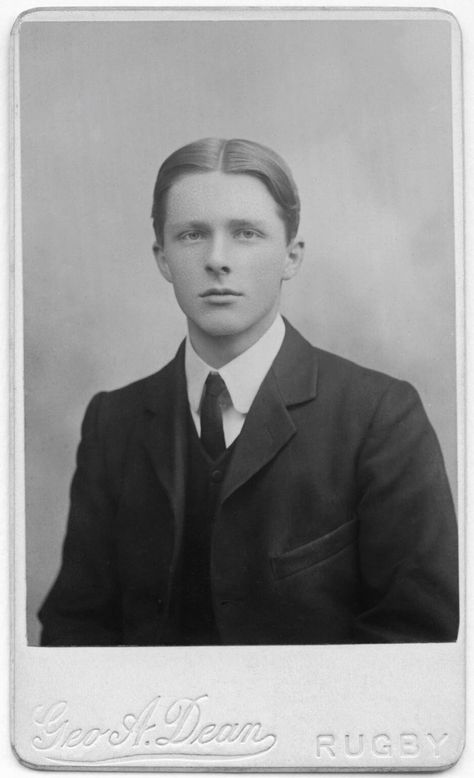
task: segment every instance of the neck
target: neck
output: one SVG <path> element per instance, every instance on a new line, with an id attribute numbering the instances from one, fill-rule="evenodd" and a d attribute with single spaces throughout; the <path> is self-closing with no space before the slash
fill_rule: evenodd
<path id="1" fill-rule="evenodd" d="M 189 335 L 193 348 L 201 359 L 212 368 L 218 369 L 234 359 L 254 345 L 265 333 L 270 327 L 275 319 L 278 312 L 274 312 L 271 319 L 262 322 L 261 326 L 242 333 L 216 336 L 205 333 L 188 320 Z"/>

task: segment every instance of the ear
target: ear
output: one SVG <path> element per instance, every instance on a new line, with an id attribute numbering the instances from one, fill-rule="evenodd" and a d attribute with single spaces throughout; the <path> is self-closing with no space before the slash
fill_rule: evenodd
<path id="1" fill-rule="evenodd" d="M 155 241 L 152 248 L 156 263 L 162 275 L 168 282 L 172 283 L 172 278 L 169 266 L 166 259 L 163 246 L 158 243 L 158 241 Z"/>
<path id="2" fill-rule="evenodd" d="M 299 269 L 304 257 L 304 241 L 294 239 L 289 245 L 287 251 L 287 255 L 283 269 L 282 280 L 288 280 L 294 277 Z"/>

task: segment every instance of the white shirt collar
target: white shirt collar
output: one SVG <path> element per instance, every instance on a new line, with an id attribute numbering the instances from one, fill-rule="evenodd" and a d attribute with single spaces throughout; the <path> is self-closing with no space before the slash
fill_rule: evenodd
<path id="1" fill-rule="evenodd" d="M 285 333 L 285 326 L 281 315 L 278 315 L 269 328 L 253 346 L 217 370 L 206 364 L 195 351 L 188 335 L 185 348 L 185 370 L 189 403 L 192 411 L 198 414 L 205 381 L 209 372 L 218 372 L 224 381 L 235 409 L 242 414 L 247 414 L 263 380 L 281 347 Z"/>

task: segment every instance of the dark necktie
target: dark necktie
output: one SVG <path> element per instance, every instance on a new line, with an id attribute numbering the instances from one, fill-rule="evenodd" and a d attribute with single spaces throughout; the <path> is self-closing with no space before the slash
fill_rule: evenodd
<path id="1" fill-rule="evenodd" d="M 216 459 L 223 453 L 226 447 L 223 428 L 222 411 L 219 399 L 226 388 L 225 383 L 219 374 L 210 372 L 205 383 L 205 389 L 200 409 L 201 431 L 201 441 L 204 447 L 211 458 Z"/>

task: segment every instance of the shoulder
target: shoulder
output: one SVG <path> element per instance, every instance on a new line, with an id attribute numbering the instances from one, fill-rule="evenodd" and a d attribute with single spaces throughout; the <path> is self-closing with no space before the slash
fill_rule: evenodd
<path id="1" fill-rule="evenodd" d="M 403 393 L 414 389 L 407 381 L 371 367 L 358 363 L 334 353 L 312 346 L 314 357 L 317 361 L 320 380 L 328 383 L 335 388 L 344 389 L 353 393 L 366 393 L 379 395 L 390 390 L 399 390 Z"/>
<path id="2" fill-rule="evenodd" d="M 172 392 L 182 370 L 182 347 L 181 346 L 175 357 L 158 371 L 122 386 L 111 390 L 99 391 L 91 400 L 87 410 L 87 414 L 95 415 L 99 422 L 114 423 L 123 423 L 134 418 L 146 408 L 152 408 L 160 404 L 162 400 Z"/>
<path id="3" fill-rule="evenodd" d="M 405 419 L 422 418 L 426 421 L 421 399 L 415 387 L 409 382 L 380 371 L 361 365 L 331 353 L 316 348 L 318 362 L 320 367 L 320 388 L 323 396 L 339 398 L 341 408 L 345 408 L 353 416 L 363 418 L 381 428 L 401 423 Z"/>
<path id="4" fill-rule="evenodd" d="M 344 357 L 313 345 L 287 323 L 287 328 L 292 341 L 296 340 L 300 342 L 299 353 L 301 358 L 312 364 L 317 373 L 317 395 L 331 405 L 337 405 L 341 408 L 347 408 L 352 413 L 371 414 L 380 407 L 401 406 L 409 406 L 420 403 L 420 398 L 415 388 L 407 381 L 368 366 L 363 365 Z"/>

